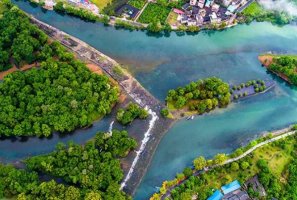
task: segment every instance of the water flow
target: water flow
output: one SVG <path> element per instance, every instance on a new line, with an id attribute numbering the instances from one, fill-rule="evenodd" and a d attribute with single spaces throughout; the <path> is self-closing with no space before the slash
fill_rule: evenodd
<path id="1" fill-rule="evenodd" d="M 108 131 L 108 132 L 112 137 L 112 131 L 114 122 L 113 120 L 110 124 Z"/>
<path id="2" fill-rule="evenodd" d="M 121 188 L 122 190 L 125 186 L 128 180 L 130 179 L 136 165 L 138 161 L 141 154 L 144 150 L 148 141 L 149 141 L 151 135 L 151 131 L 154 126 L 155 123 L 158 118 L 157 114 L 147 107 L 145 108 L 149 111 L 148 112 L 152 117 L 149 123 L 149 126 L 147 131 L 145 132 L 143 140 L 141 141 L 141 145 L 139 149 L 136 153 L 136 157 L 135 157 L 127 175 L 124 180 L 121 184 L 120 190 Z"/>

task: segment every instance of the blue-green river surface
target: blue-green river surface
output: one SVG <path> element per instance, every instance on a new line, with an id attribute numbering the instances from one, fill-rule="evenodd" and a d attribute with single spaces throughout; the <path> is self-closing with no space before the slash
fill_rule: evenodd
<path id="1" fill-rule="evenodd" d="M 17 1 L 16 3 L 20 8 L 41 20 L 62 30 L 84 41 L 123 64 L 128 68 L 145 88 L 162 101 L 166 95 L 167 90 L 204 77 L 217 76 L 230 83 L 240 83 L 252 79 L 275 79 L 277 84 L 275 88 L 266 93 L 232 104 L 226 109 L 216 111 L 189 121 L 183 120 L 176 123 L 163 138 L 158 147 L 146 174 L 135 195 L 135 199 L 147 199 L 165 179 L 171 179 L 186 166 L 191 165 L 191 161 L 197 156 L 202 155 L 208 158 L 219 152 L 228 153 L 248 140 L 253 138 L 265 131 L 283 128 L 297 121 L 297 90 L 267 72 L 258 62 L 257 57 L 260 53 L 271 51 L 282 53 L 297 53 L 297 27 L 289 25 L 284 27 L 279 27 L 266 23 L 253 23 L 249 25 L 240 25 L 224 31 L 207 33 L 203 32 L 196 35 L 189 35 L 179 36 L 174 33 L 167 37 L 155 37 L 149 36 L 144 32 L 121 30 L 116 30 L 111 27 L 105 27 L 98 23 L 88 23 L 72 17 L 60 15 L 54 12 L 46 12 L 31 6 L 27 2 Z M 11 151 L 16 152 L 10 155 L 16 157 L 23 152 L 18 152 L 18 147 L 12 145 L 4 147 L 5 141 L 0 146 L 0 156 L 9 157 Z M 52 149 L 56 142 L 45 142 L 40 147 L 37 142 L 33 145 L 26 147 L 26 151 L 33 155 L 38 153 L 42 147 Z M 97 126 L 106 129 L 111 120 L 107 119 Z M 86 137 L 80 137 L 74 134 L 75 140 L 85 141 Z"/>

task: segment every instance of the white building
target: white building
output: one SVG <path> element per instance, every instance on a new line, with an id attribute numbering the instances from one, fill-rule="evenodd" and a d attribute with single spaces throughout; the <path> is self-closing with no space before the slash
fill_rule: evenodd
<path id="1" fill-rule="evenodd" d="M 198 7 L 203 8 L 204 8 L 205 2 L 205 0 L 199 0 L 198 5 Z"/>
<path id="2" fill-rule="evenodd" d="M 190 0 L 190 4 L 191 6 L 195 6 L 197 4 L 197 0 Z"/>
<path id="3" fill-rule="evenodd" d="M 211 23 L 216 24 L 214 23 L 218 23 L 222 20 L 219 18 L 218 18 L 217 14 L 214 12 L 212 12 L 211 16 L 210 14 Z"/>

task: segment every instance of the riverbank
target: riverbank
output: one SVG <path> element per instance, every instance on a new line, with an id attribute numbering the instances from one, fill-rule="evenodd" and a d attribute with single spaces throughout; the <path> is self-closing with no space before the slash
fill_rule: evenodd
<path id="1" fill-rule="evenodd" d="M 147 107 L 151 115 L 149 122 L 148 129 L 141 138 L 138 136 L 138 141 L 141 141 L 138 151 L 130 154 L 122 161 L 124 166 L 124 171 L 126 178 L 129 173 L 129 178 L 124 180 L 123 190 L 129 194 L 133 195 L 136 189 L 145 173 L 155 151 L 161 139 L 165 133 L 175 121 L 163 118 L 159 114 L 161 109 L 164 105 L 156 99 L 146 90 L 142 87 L 140 83 L 118 64 L 117 62 L 90 46 L 76 38 L 38 20 L 32 16 L 30 16 L 31 22 L 35 24 L 49 35 L 52 39 L 60 41 L 63 45 L 78 55 L 81 59 L 86 60 L 100 67 L 104 72 L 117 81 L 125 93 L 131 97 L 131 99 L 143 107 Z"/>
<path id="2" fill-rule="evenodd" d="M 258 59 L 265 68 L 280 78 L 284 80 L 290 84 L 293 84 L 292 79 L 293 81 L 292 76 L 293 78 L 295 71 L 289 73 L 291 73 L 289 77 L 286 73 L 286 70 L 291 70 L 292 66 L 286 66 L 285 62 L 279 66 L 276 65 L 279 65 L 278 60 L 282 58 L 290 60 L 290 63 L 292 59 L 293 60 L 296 60 L 297 56 L 295 55 L 280 55 L 268 53 L 269 54 L 263 54 L 259 56 L 258 55 Z M 273 70 L 271 66 L 273 64 L 274 64 L 277 68 L 274 67 Z M 279 67 L 283 68 L 281 72 Z M 291 63 L 292 64 L 294 65 L 294 63 Z M 288 63 L 287 65 L 289 65 Z M 288 69 L 285 69 L 286 68 Z"/>
<path id="3" fill-rule="evenodd" d="M 293 126 L 290 126 L 290 127 L 279 130 L 278 130 L 271 132 L 268 136 L 267 134 L 253 141 L 248 145 L 239 149 L 244 149 L 244 150 L 240 155 L 236 155 L 236 153 L 232 153 L 232 154 L 228 156 L 229 158 L 221 163 L 212 165 L 205 163 L 206 166 L 202 169 L 200 170 L 196 170 L 193 166 L 193 175 L 190 176 L 181 180 L 178 180 L 176 184 L 172 185 L 169 182 L 164 182 L 162 186 L 162 193 L 158 193 L 154 194 L 151 198 L 152 200 L 156 199 L 165 199 L 171 196 L 171 192 L 177 187 L 178 187 L 186 182 L 190 177 L 195 176 L 199 176 L 203 173 L 207 173 L 207 172 L 219 167 L 221 167 L 237 161 L 244 158 L 259 148 L 263 146 L 276 141 L 287 137 L 296 134 L 296 130 L 294 130 Z M 166 186 L 167 185 L 171 185 L 170 187 Z"/>

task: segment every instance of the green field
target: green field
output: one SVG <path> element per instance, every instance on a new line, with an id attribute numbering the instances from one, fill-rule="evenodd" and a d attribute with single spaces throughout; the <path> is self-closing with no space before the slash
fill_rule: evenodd
<path id="1" fill-rule="evenodd" d="M 105 8 L 107 5 L 108 4 L 112 2 L 112 0 L 91 0 L 92 4 L 93 2 L 98 8 L 99 6 L 100 12 L 101 10 L 101 9 Z"/>
<path id="2" fill-rule="evenodd" d="M 257 2 L 253 2 L 250 6 L 246 8 L 243 12 L 244 15 L 255 17 L 259 15 L 261 15 L 266 12 Z"/>
<path id="3" fill-rule="evenodd" d="M 146 0 L 129 0 L 128 3 L 130 5 L 138 9 L 142 9 L 146 2 Z"/>
<path id="4" fill-rule="evenodd" d="M 143 12 L 139 19 L 138 20 L 139 22 L 149 24 L 147 23 L 156 22 L 160 22 L 163 24 L 164 24 L 170 12 L 170 8 L 163 6 L 158 4 L 150 3 Z"/>

